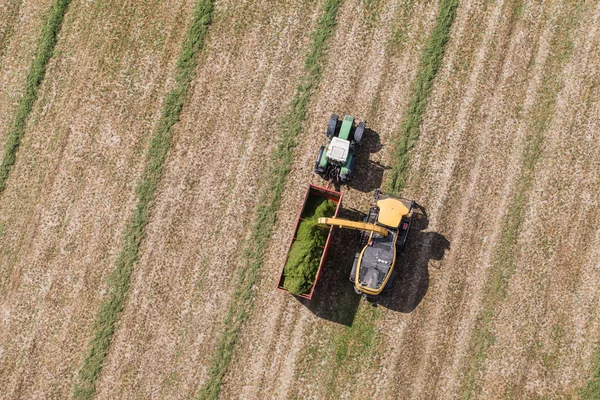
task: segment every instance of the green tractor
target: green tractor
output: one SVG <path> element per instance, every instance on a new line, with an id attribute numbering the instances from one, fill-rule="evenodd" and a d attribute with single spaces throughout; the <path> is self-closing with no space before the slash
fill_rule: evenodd
<path id="1" fill-rule="evenodd" d="M 356 147 L 361 144 L 365 128 L 365 123 L 361 122 L 355 123 L 354 117 L 346 115 L 341 122 L 337 114 L 332 114 L 329 121 L 326 132 L 327 140 L 327 144 L 321 147 L 313 171 L 324 179 L 336 183 L 344 183 L 351 180 L 353 171 L 356 161 L 354 154 Z"/>

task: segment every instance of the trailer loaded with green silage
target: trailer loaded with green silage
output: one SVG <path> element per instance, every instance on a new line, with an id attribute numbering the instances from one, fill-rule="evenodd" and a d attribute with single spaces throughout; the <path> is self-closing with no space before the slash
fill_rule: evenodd
<path id="1" fill-rule="evenodd" d="M 284 291 L 289 292 L 302 298 L 311 299 L 324 262 L 326 258 L 332 228 L 323 226 L 318 224 L 318 218 L 337 216 L 341 203 L 342 193 L 313 185 L 309 185 L 307 189 L 286 258 L 283 270 L 279 280 L 278 289 Z"/>

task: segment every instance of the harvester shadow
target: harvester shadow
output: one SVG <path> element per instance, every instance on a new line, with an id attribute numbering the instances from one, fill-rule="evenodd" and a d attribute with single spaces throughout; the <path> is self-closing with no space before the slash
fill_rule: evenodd
<path id="1" fill-rule="evenodd" d="M 418 205 L 414 214 L 406 247 L 400 256 L 396 268 L 398 268 L 391 291 L 383 295 L 378 303 L 382 306 L 394 311 L 405 313 L 410 313 L 419 305 L 427 292 L 429 285 L 429 266 L 440 269 L 440 263 L 446 251 L 450 249 L 450 243 L 444 235 L 436 232 L 426 232 L 429 223 L 426 211 L 422 206 Z"/>
<path id="2" fill-rule="evenodd" d="M 355 254 L 359 247 L 359 232 L 354 230 L 334 228 L 330 238 L 331 242 L 329 248 L 328 254 L 315 289 L 312 300 L 307 300 L 297 297 L 295 298 L 319 318 L 347 326 L 352 325 L 361 297 L 354 292 L 353 285 L 348 279 L 352 266 Z M 365 219 L 365 214 L 355 210 L 341 208 L 338 217 L 359 221 Z"/>
<path id="3" fill-rule="evenodd" d="M 383 147 L 380 140 L 380 135 L 371 129 L 367 128 L 364 133 L 364 138 L 362 144 L 356 151 L 356 165 L 354 169 L 352 181 L 349 183 L 349 187 L 365 193 L 372 192 L 376 189 L 381 187 L 383 180 L 384 171 L 391 168 L 374 161 L 370 160 L 370 154 L 379 152 Z"/>

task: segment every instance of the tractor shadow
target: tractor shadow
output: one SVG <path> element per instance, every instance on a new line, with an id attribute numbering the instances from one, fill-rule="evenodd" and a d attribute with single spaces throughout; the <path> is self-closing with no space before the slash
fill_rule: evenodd
<path id="1" fill-rule="evenodd" d="M 363 142 L 356 150 L 356 163 L 352 180 L 348 185 L 349 187 L 365 193 L 372 192 L 376 189 L 381 187 L 383 180 L 384 171 L 391 168 L 377 162 L 370 160 L 370 155 L 379 152 L 383 147 L 379 134 L 371 129 L 366 128 L 364 134 Z"/>
<path id="2" fill-rule="evenodd" d="M 334 228 L 330 240 L 329 250 L 313 295 L 313 299 L 309 300 L 298 297 L 296 299 L 319 318 L 347 326 L 351 326 L 358 308 L 361 296 L 355 293 L 353 284 L 349 279 L 355 254 L 359 249 L 359 243 L 360 231 Z M 338 217 L 359 221 L 363 220 L 366 215 L 356 210 L 341 208 Z"/>
<path id="3" fill-rule="evenodd" d="M 429 223 L 426 211 L 422 206 L 417 205 L 413 218 L 406 247 L 400 256 L 397 263 L 398 272 L 395 277 L 391 291 L 383 295 L 378 301 L 379 305 L 394 311 L 405 313 L 410 313 L 418 306 L 426 294 L 429 286 L 429 267 L 440 269 L 440 263 L 446 251 L 450 249 L 450 241 L 443 235 L 436 232 L 426 232 Z"/>

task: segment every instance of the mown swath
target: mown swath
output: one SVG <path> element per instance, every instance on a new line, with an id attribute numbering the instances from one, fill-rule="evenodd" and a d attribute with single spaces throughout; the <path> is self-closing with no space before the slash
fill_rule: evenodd
<path id="1" fill-rule="evenodd" d="M 15 118 L 11 128 L 6 134 L 6 143 L 4 156 L 0 165 L 0 193 L 4 190 L 10 171 L 16 160 L 16 155 L 23 136 L 25 132 L 27 122 L 38 96 L 38 90 L 45 76 L 47 66 L 49 61 L 52 56 L 62 25 L 63 19 L 71 0 L 55 0 L 50 9 L 48 19 L 42 30 L 36 49 L 34 57 L 27 74 L 25 92 L 19 101 Z"/>
<path id="2" fill-rule="evenodd" d="M 434 80 L 440 68 L 447 43 L 449 39 L 451 28 L 455 18 L 459 0 L 439 0 L 439 10 L 435 26 L 433 30 L 421 57 L 420 67 L 413 85 L 413 94 L 407 110 L 400 127 L 399 131 L 395 136 L 395 151 L 392 157 L 392 170 L 387 182 L 387 192 L 398 194 L 404 187 L 406 183 L 406 177 L 410 158 L 409 153 L 418 140 L 421 122 L 427 105 L 427 101 L 432 89 Z"/>
<path id="3" fill-rule="evenodd" d="M 259 203 L 256 222 L 253 227 L 250 241 L 245 253 L 246 267 L 238 272 L 236 283 L 237 288 L 232 303 L 224 321 L 225 330 L 217 346 L 217 351 L 214 356 L 207 381 L 200 390 L 199 399 L 214 399 L 218 397 L 224 376 L 231 361 L 233 351 L 242 327 L 253 304 L 253 287 L 257 282 L 259 271 L 262 267 L 265 248 L 271 236 L 275 222 L 275 215 L 281 204 L 281 197 L 292 163 L 293 151 L 296 143 L 295 139 L 302 130 L 302 125 L 306 118 L 308 103 L 319 84 L 322 74 L 328 41 L 336 26 L 336 15 L 343 0 L 326 0 L 323 6 L 321 15 L 318 20 L 316 29 L 311 36 L 312 40 L 310 50 L 304 63 L 304 73 L 298 85 L 287 114 L 283 117 L 280 127 L 282 141 L 272 155 L 269 174 L 271 180 Z"/>
<path id="4" fill-rule="evenodd" d="M 77 399 L 90 399 L 95 391 L 95 383 L 100 373 L 103 361 L 108 351 L 115 330 L 115 326 L 122 310 L 129 289 L 131 273 L 138 258 L 139 247 L 145 235 L 144 229 L 147 224 L 151 205 L 157 187 L 163 173 L 164 162 L 172 141 L 172 127 L 178 120 L 196 70 L 198 56 L 202 49 L 213 14 L 213 0 L 199 0 L 195 8 L 192 23 L 185 37 L 181 52 L 178 58 L 176 67 L 175 88 L 166 95 L 163 111 L 156 132 L 152 138 L 147 155 L 147 167 L 136 189 L 138 198 L 134 214 L 125 233 L 121 250 L 108 283 L 108 294 L 101 304 L 99 313 L 94 323 L 93 334 L 86 357 L 78 373 L 73 389 L 73 397 Z"/>

